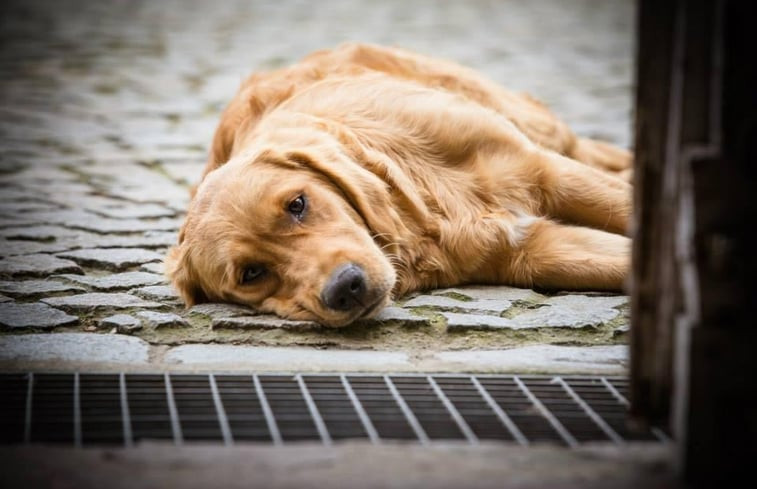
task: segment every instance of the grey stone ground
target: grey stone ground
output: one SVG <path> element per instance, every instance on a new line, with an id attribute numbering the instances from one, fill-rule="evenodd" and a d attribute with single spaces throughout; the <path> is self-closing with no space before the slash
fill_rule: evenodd
<path id="1" fill-rule="evenodd" d="M 43 364 L 51 368 L 83 368 L 95 361 L 98 368 L 259 368 L 435 370 L 625 371 L 628 311 L 626 297 L 572 294 L 545 295 L 534 291 L 501 287 L 474 287 L 439 290 L 402 299 L 375 320 L 336 331 L 308 323 L 286 321 L 234 306 L 202 305 L 186 310 L 162 276 L 161 258 L 175 239 L 188 199 L 188 186 L 198 178 L 219 112 L 245 75 L 255 69 L 282 66 L 316 49 L 352 39 L 395 44 L 469 64 L 511 88 L 526 90 L 551 105 L 581 135 L 605 138 L 626 147 L 629 142 L 633 8 L 630 1 L 555 0 L 531 2 L 445 1 L 221 1 L 98 2 L 40 0 L 4 3 L 0 31 L 0 186 L 0 366 L 13 369 Z"/>

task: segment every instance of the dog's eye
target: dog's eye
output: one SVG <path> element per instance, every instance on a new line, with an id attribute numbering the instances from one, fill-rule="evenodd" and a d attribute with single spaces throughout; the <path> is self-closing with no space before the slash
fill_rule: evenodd
<path id="1" fill-rule="evenodd" d="M 265 267 L 261 265 L 256 264 L 247 266 L 243 271 L 240 282 L 243 285 L 251 284 L 252 283 L 266 275 L 267 271 Z"/>
<path id="2" fill-rule="evenodd" d="M 292 215 L 298 219 L 302 219 L 304 215 L 307 208 L 307 200 L 304 195 L 300 195 L 290 202 L 288 206 L 288 210 Z"/>

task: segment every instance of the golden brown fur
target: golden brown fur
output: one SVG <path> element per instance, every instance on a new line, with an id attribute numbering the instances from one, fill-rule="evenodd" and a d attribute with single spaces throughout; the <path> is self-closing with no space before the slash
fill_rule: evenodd
<path id="1" fill-rule="evenodd" d="M 465 67 L 403 51 L 371 45 L 352 44 L 316 53 L 290 68 L 253 75 L 245 82 L 222 116 L 202 179 L 193 198 L 177 245 L 169 253 L 167 271 L 188 305 L 208 300 L 237 302 L 286 317 L 313 320 L 336 327 L 375 313 L 392 298 L 414 290 L 470 283 L 484 283 L 560 289 L 620 290 L 628 269 L 630 245 L 624 234 L 631 211 L 631 190 L 627 181 L 631 155 L 606 143 L 579 138 L 541 104 L 527 96 L 510 92 Z M 360 275 L 353 288 L 359 292 L 344 292 L 345 266 L 351 275 Z M 302 202 L 308 202 L 304 215 L 297 214 Z"/>

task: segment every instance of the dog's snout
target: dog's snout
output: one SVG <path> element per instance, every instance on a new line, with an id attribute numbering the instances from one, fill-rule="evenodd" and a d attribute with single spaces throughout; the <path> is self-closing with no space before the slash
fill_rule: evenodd
<path id="1" fill-rule="evenodd" d="M 367 282 L 365 273 L 362 268 L 352 262 L 340 267 L 334 271 L 322 291 L 321 295 L 321 299 L 324 305 L 333 310 L 348 311 L 365 306 L 365 300 L 367 293 Z"/>

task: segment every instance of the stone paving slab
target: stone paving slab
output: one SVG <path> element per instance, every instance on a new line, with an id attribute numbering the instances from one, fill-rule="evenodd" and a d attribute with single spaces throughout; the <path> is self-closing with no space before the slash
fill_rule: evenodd
<path id="1" fill-rule="evenodd" d="M 50 279 L 45 280 L 2 281 L 0 281 L 0 291 L 11 295 L 15 297 L 21 297 L 36 296 L 45 294 L 62 293 L 75 293 L 87 291 L 82 287 L 61 281 Z M 64 275 L 64 277 L 82 277 L 79 275 Z"/>
<path id="2" fill-rule="evenodd" d="M 514 372 L 559 373 L 592 372 L 598 374 L 623 374 L 627 372 L 628 364 L 628 349 L 626 345 L 586 347 L 582 348 L 550 345 L 538 345 L 506 350 L 451 351 L 436 353 L 436 359 L 446 364 L 454 363 L 462 370 L 469 369 L 494 372 L 509 371 Z"/>
<path id="3" fill-rule="evenodd" d="M 497 286 L 469 286 L 430 291 L 400 298 L 375 318 L 338 330 L 301 322 L 287 322 L 238 306 L 206 304 L 184 309 L 177 294 L 163 279 L 165 250 L 175 243 L 189 197 L 189 186 L 198 181 L 218 117 L 243 78 L 255 69 L 270 69 L 292 62 L 312 51 L 355 40 L 393 44 L 459 61 L 516 90 L 525 90 L 546 102 L 582 136 L 603 137 L 624 147 L 630 142 L 633 30 L 632 1 L 545 0 L 541 2 L 463 2 L 440 9 L 433 2 L 404 0 L 332 2 L 303 16 L 298 2 L 250 2 L 230 0 L 221 6 L 198 0 L 186 0 L 179 9 L 173 2 L 67 2 L 65 8 L 55 3 L 8 0 L 4 6 L 0 88 L 0 287 L 4 326 L 0 339 L 21 341 L 28 352 L 32 342 L 83 362 L 87 359 L 72 349 L 56 349 L 55 343 L 72 344 L 69 335 L 93 332 L 76 338 L 82 348 L 103 348 L 92 362 L 106 362 L 108 348 L 127 351 L 136 343 L 151 353 L 143 368 L 187 368 L 192 363 L 162 362 L 166 351 L 173 358 L 210 347 L 221 366 L 223 355 L 263 355 L 271 347 L 287 359 L 299 355 L 327 366 L 354 355 L 393 355 L 385 368 L 462 368 L 466 365 L 487 370 L 500 365 L 537 369 L 540 357 L 551 368 L 624 368 L 623 361 L 608 360 L 628 341 L 628 306 L 626 296 L 564 294 Z M 568 354 L 566 362 L 556 361 L 557 351 L 585 352 Z M 358 360 L 380 368 L 381 360 Z"/>
<path id="4" fill-rule="evenodd" d="M 132 288 L 142 286 L 157 284 L 165 282 L 165 278 L 161 275 L 147 272 L 137 272 L 131 272 L 117 273 L 110 275 L 100 276 L 78 275 L 61 275 L 60 277 L 79 284 L 85 285 L 97 290 L 103 290 L 107 291 Z M 3 287 L 0 283 L 0 291 Z"/>
<path id="5" fill-rule="evenodd" d="M 249 369 L 255 371 L 340 371 L 349 365 L 349 371 L 409 371 L 414 369 L 408 354 L 401 352 L 326 350 L 316 350 L 304 348 L 250 347 L 231 345 L 186 345 L 173 348 L 166 353 L 164 361 L 169 364 L 181 364 L 188 367 L 227 370 Z"/>
<path id="6" fill-rule="evenodd" d="M 81 489 L 131 489 L 135 487 L 201 489 L 216 487 L 231 489 L 307 489 L 340 488 L 383 489 L 389 488 L 482 489 L 530 489 L 549 488 L 572 489 L 683 489 L 675 476 L 673 446 L 638 442 L 623 445 L 595 444 L 568 450 L 553 445 L 537 444 L 529 447 L 487 442 L 474 446 L 462 442 L 438 441 L 426 447 L 417 443 L 386 442 L 376 445 L 361 441 L 348 441 L 326 446 L 319 442 L 286 443 L 282 446 L 238 443 L 231 447 L 196 443 L 179 446 L 165 442 L 143 442 L 133 448 L 89 448 L 72 450 L 65 447 L 47 446 L 0 447 L 0 458 L 6 463 L 3 475 L 9 487 L 39 488 L 66 487 Z"/>
<path id="7" fill-rule="evenodd" d="M 165 255 L 149 250 L 129 248 L 98 248 L 96 249 L 85 249 L 68 252 L 60 253 L 57 256 L 75 261 L 83 266 L 89 266 L 100 267 L 114 271 L 120 271 L 149 262 L 161 261 Z"/>
<path id="8" fill-rule="evenodd" d="M 155 329 L 159 328 L 174 327 L 188 327 L 189 323 L 185 319 L 178 315 L 173 313 L 164 313 L 152 311 L 141 311 L 136 313 L 136 316 L 140 318 L 145 323 L 150 327 Z"/>
<path id="9" fill-rule="evenodd" d="M 61 297 L 54 297 L 42 299 L 42 302 L 68 311 L 77 312 L 85 312 L 104 309 L 150 308 L 158 308 L 164 306 L 156 302 L 146 301 L 138 297 L 124 293 L 86 293 L 77 295 Z"/>
<path id="10" fill-rule="evenodd" d="M 78 323 L 79 317 L 67 314 L 62 311 L 41 303 L 23 303 L 19 304 L 8 302 L 3 302 L 0 306 L 0 325 L 9 328 L 34 328 L 45 329 L 74 324 Z"/>
<path id="11" fill-rule="evenodd" d="M 126 314 L 116 314 L 104 318 L 99 321 L 99 326 L 104 329 L 110 329 L 115 328 L 116 332 L 126 334 L 130 334 L 142 328 L 142 321 L 134 316 Z"/>
<path id="12" fill-rule="evenodd" d="M 172 302 L 178 300 L 179 298 L 178 292 L 170 285 L 155 285 L 138 288 L 132 291 L 135 294 L 147 300 L 165 302 Z"/>
<path id="13" fill-rule="evenodd" d="M 29 255 L 9 257 L 0 260 L 0 275 L 13 276 L 17 276 L 46 277 L 54 274 L 71 273 L 83 274 L 82 269 L 73 261 L 45 254 L 29 254 Z"/>
<path id="14" fill-rule="evenodd" d="M 116 365 L 120 367 L 146 364 L 149 359 L 149 343 L 131 336 L 78 333 L 59 333 L 57 334 L 32 334 L 12 336 L 0 336 L 0 362 L 21 366 L 25 362 L 36 364 L 47 362 L 60 362 L 56 365 Z"/>
<path id="15" fill-rule="evenodd" d="M 170 347 L 154 346 L 140 338 L 126 336 L 144 327 L 147 320 L 119 313 L 103 319 L 101 327 L 127 333 L 75 333 L 0 335 L 0 369 L 17 371 L 32 370 L 41 366 L 54 371 L 131 371 L 136 372 L 173 370 L 182 371 L 247 372 L 392 372 L 403 373 L 435 372 L 567 374 L 625 375 L 628 367 L 628 348 L 624 345 L 587 347 L 539 345 L 508 349 L 410 352 L 393 350 L 316 349 L 305 347 L 280 347 L 212 344 L 189 344 Z"/>

